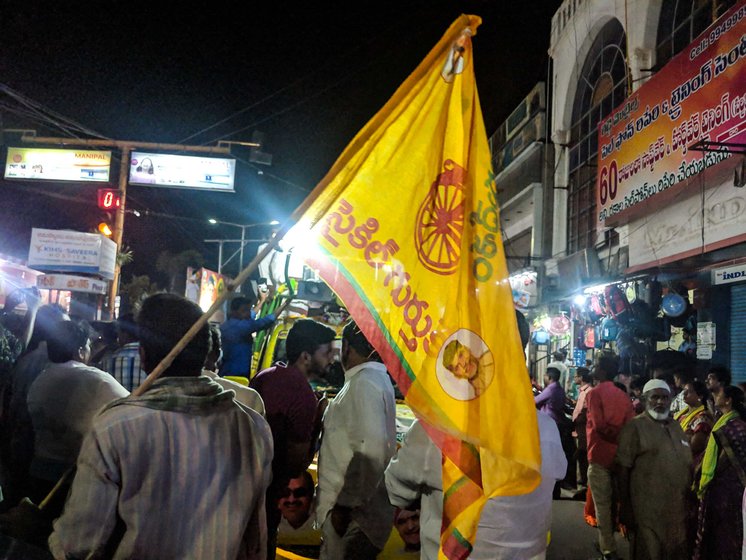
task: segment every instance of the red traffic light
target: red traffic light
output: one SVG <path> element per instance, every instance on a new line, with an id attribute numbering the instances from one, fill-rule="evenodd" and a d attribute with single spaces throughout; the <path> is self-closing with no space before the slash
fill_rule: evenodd
<path id="1" fill-rule="evenodd" d="M 97 203 L 99 208 L 103 210 L 110 210 L 118 208 L 120 205 L 120 195 L 118 190 L 114 189 L 98 189 L 97 194 Z"/>

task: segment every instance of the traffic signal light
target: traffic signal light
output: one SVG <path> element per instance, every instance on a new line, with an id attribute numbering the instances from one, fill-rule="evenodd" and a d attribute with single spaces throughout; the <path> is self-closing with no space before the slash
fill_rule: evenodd
<path id="1" fill-rule="evenodd" d="M 119 207 L 121 202 L 120 199 L 120 194 L 118 190 L 114 189 L 98 189 L 97 194 L 97 202 L 100 209 L 108 211 L 113 210 Z"/>
<path id="2" fill-rule="evenodd" d="M 111 237 L 113 233 L 113 226 L 112 228 L 113 221 L 111 212 L 101 212 L 99 217 L 99 221 L 96 228 L 98 232 L 108 237 Z"/>
<path id="3" fill-rule="evenodd" d="M 102 234 L 108 237 L 111 237 L 113 233 L 108 223 L 104 222 L 100 222 L 98 225 L 98 231 Z"/>

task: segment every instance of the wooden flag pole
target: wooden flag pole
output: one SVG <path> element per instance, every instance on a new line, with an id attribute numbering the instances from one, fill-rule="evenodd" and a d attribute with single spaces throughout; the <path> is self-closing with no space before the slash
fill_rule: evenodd
<path id="1" fill-rule="evenodd" d="M 154 381 L 171 365 L 173 361 L 205 324 L 209 319 L 222 305 L 235 288 L 245 282 L 248 278 L 258 267 L 262 260 L 274 250 L 282 239 L 303 214 L 315 201 L 326 186 L 332 176 L 333 168 L 321 182 L 317 185 L 300 205 L 295 209 L 293 213 L 268 243 L 257 255 L 239 274 L 223 293 L 219 295 L 211 307 L 198 319 L 173 348 L 139 386 L 132 392 L 130 396 L 140 396 L 151 387 Z"/>
<path id="2" fill-rule="evenodd" d="M 164 371 L 171 365 L 173 361 L 203 327 L 214 313 L 219 310 L 223 303 L 237 287 L 243 284 L 258 267 L 262 260 L 276 248 L 289 229 L 290 219 L 287 224 L 282 227 L 275 236 L 238 275 L 218 297 L 209 309 L 197 320 L 172 349 L 150 373 L 142 383 L 132 392 L 130 396 L 139 396 L 146 392 Z"/>

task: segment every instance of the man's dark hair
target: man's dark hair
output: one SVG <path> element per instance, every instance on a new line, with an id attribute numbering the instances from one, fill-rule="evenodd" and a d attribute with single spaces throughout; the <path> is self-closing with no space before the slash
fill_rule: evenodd
<path id="1" fill-rule="evenodd" d="M 682 386 L 692 381 L 693 377 L 692 373 L 688 369 L 680 368 L 673 371 L 674 380 L 677 376 L 680 380 Z"/>
<path id="2" fill-rule="evenodd" d="M 546 371 L 546 375 L 553 381 L 558 381 L 561 375 L 560 370 L 554 367 L 548 367 Z"/>
<path id="3" fill-rule="evenodd" d="M 321 345 L 330 343 L 336 338 L 336 334 L 334 330 L 320 323 L 310 319 L 298 319 L 292 326 L 287 336 L 286 343 L 286 352 L 288 364 L 292 364 L 296 362 L 304 351 L 313 354 Z"/>
<path id="4" fill-rule="evenodd" d="M 708 375 L 713 374 L 722 386 L 727 386 L 731 384 L 731 373 L 729 369 L 723 366 L 716 365 L 709 368 L 708 371 Z"/>
<path id="5" fill-rule="evenodd" d="M 140 344 L 144 354 L 143 369 L 149 374 L 157 365 L 171 350 L 198 319 L 202 316 L 202 311 L 197 304 L 174 294 L 160 293 L 149 297 L 144 301 L 137 318 Z M 174 360 L 169 368 L 163 372 L 162 376 L 199 376 L 209 348 L 209 326 L 205 323 L 188 344 Z"/>
<path id="6" fill-rule="evenodd" d="M 253 301 L 249 298 L 244 296 L 240 296 L 231 300 L 230 309 L 230 313 L 234 313 L 238 311 L 242 306 L 247 305 L 251 306 Z"/>
<path id="7" fill-rule="evenodd" d="M 598 379 L 605 380 L 610 380 L 619 372 L 619 359 L 615 354 L 609 353 L 604 353 L 597 357 L 594 370 L 594 374 Z"/>
<path id="8" fill-rule="evenodd" d="M 367 339 L 358 326 L 353 320 L 349 320 L 343 329 L 342 335 L 342 339 L 362 357 L 370 361 L 381 361 L 380 357 L 374 348 Z"/>
<path id="9" fill-rule="evenodd" d="M 577 367 L 576 370 L 576 375 L 580 377 L 583 383 L 591 383 L 592 379 L 589 368 L 584 367 Z"/>
<path id="10" fill-rule="evenodd" d="M 559 361 L 563 362 L 566 358 L 566 356 L 565 352 L 561 351 L 557 351 L 552 353 L 552 356 L 555 361 Z"/>
<path id="11" fill-rule="evenodd" d="M 50 361 L 57 363 L 63 363 L 71 360 L 80 361 L 79 350 L 85 346 L 89 340 L 90 332 L 88 325 L 75 321 L 60 321 L 51 331 L 47 340 L 47 350 Z"/>
<path id="12" fill-rule="evenodd" d="M 221 332 L 218 325 L 210 323 L 209 326 L 209 331 L 210 335 L 209 340 L 209 346 L 208 351 L 215 353 L 219 352 L 222 347 L 222 339 Z"/>
<path id="13" fill-rule="evenodd" d="M 222 342 L 221 332 L 217 324 L 209 323 L 209 345 L 204 368 L 210 370 L 217 370 L 219 366 L 221 358 Z"/>
<path id="14" fill-rule="evenodd" d="M 647 381 L 647 379 L 640 376 L 633 376 L 630 382 L 630 390 L 634 390 L 636 389 L 642 391 Z"/>

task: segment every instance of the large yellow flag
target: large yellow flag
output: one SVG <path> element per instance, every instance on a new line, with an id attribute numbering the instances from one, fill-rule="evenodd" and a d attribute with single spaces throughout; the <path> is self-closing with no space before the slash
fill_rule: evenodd
<path id="1" fill-rule="evenodd" d="M 317 188 L 319 195 L 295 226 L 305 242 L 294 250 L 330 284 L 384 360 L 413 410 L 431 428 L 430 435 L 443 451 L 444 510 L 441 555 L 451 559 L 469 556 L 481 508 L 487 497 L 531 492 L 539 483 L 540 456 L 535 408 L 516 322 L 500 230 L 499 213 L 488 144 L 475 83 L 471 38 L 482 19 L 475 16 L 461 16 L 377 115 L 356 136 Z"/>

